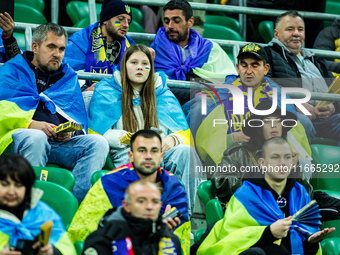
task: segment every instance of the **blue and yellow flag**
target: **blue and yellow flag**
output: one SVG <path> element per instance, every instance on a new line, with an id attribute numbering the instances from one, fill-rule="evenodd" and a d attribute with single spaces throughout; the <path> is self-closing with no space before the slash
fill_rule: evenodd
<path id="1" fill-rule="evenodd" d="M 117 83 L 121 83 L 115 79 L 115 73 L 110 80 L 104 79 L 97 84 L 88 110 L 89 128 L 89 132 L 98 133 L 102 135 L 114 125 L 122 116 L 122 87 Z M 167 86 L 166 79 L 164 73 L 160 71 L 157 81 L 161 80 L 161 85 L 156 88 L 157 113 L 158 121 L 174 133 L 181 137 L 186 145 L 190 145 L 190 130 L 180 105 L 178 101 Z M 135 103 L 141 103 L 137 99 Z M 157 78 L 157 73 L 155 75 Z"/>
<path id="2" fill-rule="evenodd" d="M 0 68 L 1 83 L 0 88 L 0 155 L 12 141 L 12 133 L 19 129 L 28 127 L 38 105 L 39 101 L 45 102 L 45 106 L 52 114 L 57 113 L 61 115 L 68 120 L 73 121 L 82 125 L 86 133 L 87 131 L 87 117 L 83 99 L 76 72 L 67 65 L 63 63 L 62 70 L 66 74 L 51 87 L 39 94 L 37 88 L 35 75 L 31 68 L 22 56 L 19 55 L 7 62 Z"/>

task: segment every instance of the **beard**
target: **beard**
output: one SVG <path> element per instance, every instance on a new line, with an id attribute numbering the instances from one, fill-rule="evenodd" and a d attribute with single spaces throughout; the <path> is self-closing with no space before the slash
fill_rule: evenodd
<path id="1" fill-rule="evenodd" d="M 188 37 L 188 33 L 187 29 L 182 35 L 180 32 L 172 30 L 167 30 L 169 31 L 166 31 L 167 38 L 170 39 L 168 40 L 177 44 L 180 42 L 184 41 Z M 169 35 L 170 33 L 174 33 L 174 32 L 178 34 L 177 37 L 172 37 L 172 39 Z"/>
<path id="2" fill-rule="evenodd" d="M 144 167 L 143 164 L 147 162 L 149 163 L 149 161 L 143 161 L 138 165 L 133 164 L 135 170 L 141 174 L 141 175 L 145 176 L 149 176 L 155 173 L 157 170 L 159 166 L 157 166 L 151 161 L 153 164 L 151 167 Z"/>
<path id="3" fill-rule="evenodd" d="M 109 36 L 115 41 L 119 41 L 123 39 L 125 37 L 121 35 L 118 32 L 118 28 L 116 29 L 112 24 L 111 20 L 109 20 L 106 26 L 106 31 Z"/>

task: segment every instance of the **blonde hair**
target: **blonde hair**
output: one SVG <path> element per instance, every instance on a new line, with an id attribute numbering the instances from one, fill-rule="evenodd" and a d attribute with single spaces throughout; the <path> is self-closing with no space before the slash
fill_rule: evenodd
<path id="1" fill-rule="evenodd" d="M 138 120 L 134 112 L 133 107 L 133 94 L 134 96 L 133 88 L 129 81 L 127 73 L 126 64 L 127 61 L 133 53 L 138 52 L 142 52 L 148 57 L 150 64 L 150 71 L 149 76 L 142 88 L 140 92 L 140 97 L 141 107 L 143 115 L 144 121 L 144 129 L 149 129 L 152 127 L 158 127 L 158 123 L 156 103 L 155 83 L 154 78 L 154 65 L 152 57 L 148 47 L 140 44 L 135 44 L 130 47 L 124 54 L 121 63 L 122 101 L 122 107 L 123 129 L 130 132 L 136 132 L 138 128 Z"/>

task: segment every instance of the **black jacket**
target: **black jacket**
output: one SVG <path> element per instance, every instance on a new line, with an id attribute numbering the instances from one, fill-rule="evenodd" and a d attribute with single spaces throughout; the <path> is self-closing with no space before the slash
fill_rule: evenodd
<path id="1" fill-rule="evenodd" d="M 318 35 L 314 43 L 314 47 L 312 48 L 319 49 L 332 51 L 336 51 L 339 52 L 340 50 L 340 19 L 336 19 L 332 24 L 332 26 L 326 28 L 321 31 Z M 340 73 L 340 62 L 334 62 L 334 59 L 332 59 L 326 58 L 325 60 L 326 64 L 330 71 L 337 73 Z"/>
<path id="2" fill-rule="evenodd" d="M 285 49 L 275 41 L 277 39 L 274 39 L 264 48 L 267 54 L 268 63 L 270 67 L 267 77 L 274 81 L 281 87 L 297 87 L 302 88 L 302 84 L 301 75 L 297 66 L 293 58 L 295 54 Z M 320 72 L 325 81 L 328 86 L 331 84 L 334 79 L 332 72 L 328 68 L 324 59 L 320 57 L 317 57 L 310 53 L 308 58 L 317 68 Z M 339 112 L 340 108 L 340 102 L 335 102 L 336 112 Z"/>
<path id="3" fill-rule="evenodd" d="M 161 216 L 155 223 L 151 220 L 138 218 L 132 216 L 126 212 L 121 206 L 110 210 L 106 213 L 99 224 L 98 229 L 89 235 L 85 241 L 83 253 L 84 255 L 88 249 L 88 252 L 95 250 L 101 255 L 112 255 L 112 251 L 115 249 L 128 254 L 126 242 L 132 241 L 132 249 L 135 255 L 158 255 L 161 248 L 164 254 L 178 255 L 182 254 L 181 249 L 181 245 L 178 237 L 173 234 L 163 222 L 162 224 Z M 158 247 L 160 243 L 162 243 L 162 247 Z"/>

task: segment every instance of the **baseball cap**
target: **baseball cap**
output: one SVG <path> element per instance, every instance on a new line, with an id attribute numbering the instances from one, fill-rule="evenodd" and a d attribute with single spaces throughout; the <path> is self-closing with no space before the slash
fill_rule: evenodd
<path id="1" fill-rule="evenodd" d="M 237 57 L 238 58 L 239 58 L 243 55 L 253 55 L 257 57 L 258 59 L 263 60 L 267 60 L 267 55 L 264 49 L 264 48 L 257 44 L 253 43 L 249 43 L 241 48 Z"/>

